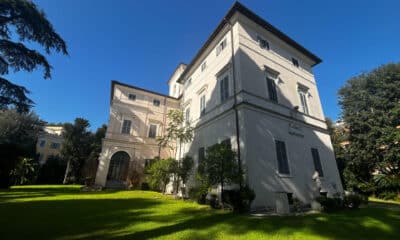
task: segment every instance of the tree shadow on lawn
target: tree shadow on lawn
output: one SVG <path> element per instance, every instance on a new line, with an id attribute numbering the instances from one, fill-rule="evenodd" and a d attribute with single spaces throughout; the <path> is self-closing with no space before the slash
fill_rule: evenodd
<path id="1" fill-rule="evenodd" d="M 343 211 L 333 214 L 315 214 L 303 216 L 296 216 L 257 218 L 241 215 L 231 213 L 219 214 L 209 212 L 205 213 L 200 212 L 196 213 L 192 210 L 188 211 L 193 217 L 187 220 L 175 224 L 133 233 L 127 235 L 112 237 L 112 239 L 149 239 L 166 236 L 188 230 L 187 234 L 180 234 L 181 238 L 194 239 L 211 239 L 218 235 L 229 235 L 224 238 L 243 236 L 243 240 L 247 238 L 246 234 L 256 233 L 261 234 L 261 237 L 270 237 L 277 236 L 280 238 L 293 238 L 298 239 L 302 235 L 304 240 L 313 235 L 335 239 L 397 239 L 400 235 L 400 212 L 392 211 L 385 209 L 377 209 L 372 208 L 349 211 Z"/>
<path id="2" fill-rule="evenodd" d="M 0 233 L 1 239 L 67 239 L 78 238 L 99 239 L 95 236 L 99 234 L 99 238 L 104 237 L 110 232 L 117 231 L 129 225 L 133 225 L 138 222 L 150 221 L 156 206 L 163 202 L 159 200 L 155 200 L 139 198 L 134 198 L 130 199 L 82 199 L 47 201 L 40 201 L 18 202 L 0 204 Z"/>
<path id="3" fill-rule="evenodd" d="M 95 194 L 109 194 L 119 192 L 119 190 L 106 190 L 100 191 L 86 192 L 80 191 L 80 187 L 72 187 L 68 185 L 62 185 L 55 187 L 48 187 L 38 185 L 34 187 L 22 187 L 6 189 L 0 189 L 0 203 L 7 202 L 19 199 L 30 198 L 48 197 L 60 195 L 64 195 Z"/>
<path id="4" fill-rule="evenodd" d="M 193 203 L 176 200 L 169 200 L 157 195 L 147 195 L 133 194 L 126 199 L 117 198 L 106 195 L 103 199 L 96 199 L 96 195 L 89 199 L 81 199 L 78 193 L 75 199 L 38 200 L 22 202 L 10 202 L 0 203 L 0 233 L 1 239 L 147 239 L 161 237 L 166 237 L 184 239 L 213 239 L 222 235 L 226 238 L 234 237 L 251 237 L 259 239 L 269 237 L 306 239 L 312 235 L 337 239 L 397 239 L 400 234 L 400 211 L 396 210 L 375 208 L 367 208 L 351 211 L 344 211 L 332 214 L 317 214 L 302 216 L 274 217 L 258 218 L 226 212 L 212 210 L 206 207 L 200 207 Z"/>

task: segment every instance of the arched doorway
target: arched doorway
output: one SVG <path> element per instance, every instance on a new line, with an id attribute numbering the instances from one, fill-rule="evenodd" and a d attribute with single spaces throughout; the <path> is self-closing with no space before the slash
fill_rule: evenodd
<path id="1" fill-rule="evenodd" d="M 130 158 L 130 157 L 127 153 L 123 151 L 119 151 L 119 152 L 114 153 L 112 157 L 111 157 L 107 178 L 108 181 L 113 181 L 122 182 L 126 180 L 127 176 Z"/>

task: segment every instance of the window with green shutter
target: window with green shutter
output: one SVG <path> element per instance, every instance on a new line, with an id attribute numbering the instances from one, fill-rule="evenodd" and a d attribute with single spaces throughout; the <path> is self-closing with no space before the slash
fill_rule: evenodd
<path id="1" fill-rule="evenodd" d="M 278 164 L 278 172 L 282 174 L 290 174 L 289 165 L 287 157 L 285 142 L 277 140 L 275 142 L 276 147 L 276 151 Z"/>

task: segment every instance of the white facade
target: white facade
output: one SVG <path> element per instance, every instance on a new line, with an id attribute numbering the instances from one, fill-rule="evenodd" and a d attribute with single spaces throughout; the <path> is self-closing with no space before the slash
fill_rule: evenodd
<path id="1" fill-rule="evenodd" d="M 256 198 L 253 204 L 253 208 L 274 208 L 287 209 L 281 203 L 286 201 L 289 196 L 293 196 L 305 203 L 309 203 L 322 192 L 332 195 L 343 191 L 320 101 L 312 67 L 320 62 L 318 58 L 272 26 L 236 2 L 224 19 L 197 54 L 189 65 L 180 64 L 168 82 L 170 89 L 169 94 L 174 97 L 179 97 L 179 106 L 195 129 L 195 135 L 192 142 L 182 146 L 182 156 L 189 155 L 198 161 L 199 150 L 230 138 L 233 149 L 239 153 L 241 163 L 246 175 L 246 182 L 256 193 Z"/>

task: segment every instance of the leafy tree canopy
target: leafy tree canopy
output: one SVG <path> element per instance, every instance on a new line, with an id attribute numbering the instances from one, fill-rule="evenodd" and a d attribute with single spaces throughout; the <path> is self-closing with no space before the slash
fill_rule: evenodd
<path id="1" fill-rule="evenodd" d="M 349 134 L 348 139 L 350 143 L 347 150 L 348 158 L 346 165 L 346 169 L 348 172 L 357 183 L 358 187 L 363 186 L 370 186 L 374 170 L 383 174 L 390 175 L 399 176 L 400 172 L 400 144 L 400 64 L 386 64 L 368 73 L 365 73 L 351 79 L 339 90 L 339 103 L 342 108 L 342 117 L 345 123 L 349 128 Z"/>
<path id="2" fill-rule="evenodd" d="M 26 42 L 35 42 L 42 46 L 47 54 L 50 54 L 51 50 L 67 55 L 67 47 L 64 41 L 55 31 L 52 25 L 48 20 L 44 12 L 38 9 L 36 5 L 31 1 L 25 0 L 0 0 L 0 108 L 4 109 L 13 106 L 20 112 L 28 112 L 33 103 L 27 96 L 29 92 L 26 88 L 12 83 L 8 80 L 1 76 L 8 74 L 10 70 L 17 71 L 23 70 L 31 72 L 39 67 L 44 68 L 44 78 L 51 78 L 51 66 L 43 54 L 35 50 L 27 48 L 23 43 Z M 13 40 L 18 38 L 18 42 Z"/>

